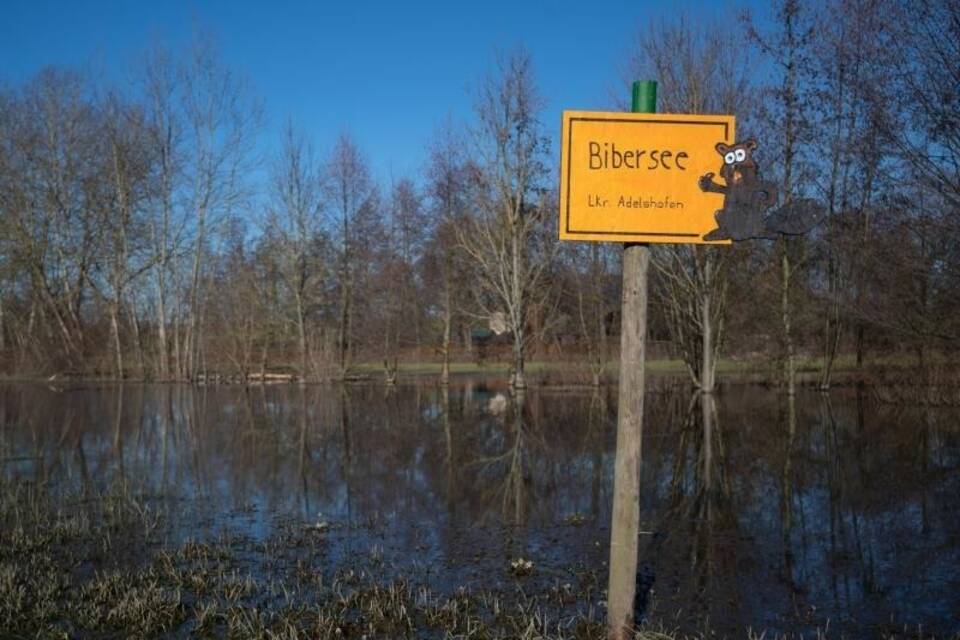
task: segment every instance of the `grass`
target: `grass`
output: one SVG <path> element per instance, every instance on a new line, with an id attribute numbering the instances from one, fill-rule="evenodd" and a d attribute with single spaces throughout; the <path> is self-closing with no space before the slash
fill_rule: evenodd
<path id="1" fill-rule="evenodd" d="M 505 376 L 509 373 L 511 366 L 509 362 L 489 362 L 481 364 L 474 362 L 450 362 L 450 374 L 471 375 L 488 375 Z M 569 374 L 587 371 L 586 365 L 574 362 L 554 361 L 529 361 L 525 367 L 525 372 L 529 375 Z M 399 373 L 410 375 L 440 375 L 442 368 L 441 362 L 403 362 L 398 365 Z M 686 373 L 682 362 L 678 360 L 656 360 L 647 362 L 648 370 L 666 373 Z M 355 364 L 352 370 L 358 373 L 373 375 L 381 375 L 384 367 L 375 363 L 366 362 Z M 607 364 L 606 370 L 608 374 L 615 373 L 619 364 L 612 361 Z"/>
<path id="2" fill-rule="evenodd" d="M 428 585 L 401 577 L 387 578 L 378 568 L 382 560 L 373 552 L 350 567 L 324 568 L 325 541 L 322 533 L 293 528 L 281 532 L 264 542 L 223 536 L 211 541 L 189 541 L 170 549 L 149 536 L 158 529 L 134 496 L 122 488 L 95 496 L 47 496 L 23 484 L 6 494 L 0 509 L 5 526 L 0 536 L 0 633 L 26 637 L 116 637 L 143 638 L 165 636 L 252 638 L 374 638 L 429 637 L 599 639 L 604 637 L 602 620 L 594 616 L 571 614 L 565 619 L 554 613 L 549 594 L 526 593 L 520 584 L 514 593 L 458 589 L 452 594 L 435 593 Z M 96 513 L 86 517 L 73 508 L 81 503 Z"/>
<path id="3" fill-rule="evenodd" d="M 866 358 L 862 367 L 857 367 L 855 354 L 841 354 L 834 360 L 833 369 L 836 379 L 854 376 L 859 379 L 881 373 L 894 373 L 914 370 L 919 366 L 913 354 L 899 352 L 871 355 Z M 722 357 L 716 366 L 718 374 L 734 381 L 741 377 L 749 377 L 751 382 L 778 382 L 782 377 L 782 362 L 772 353 L 767 356 L 737 357 Z M 525 370 L 531 383 L 589 384 L 592 378 L 588 362 L 572 360 L 529 360 Z M 450 372 L 455 375 L 506 377 L 511 369 L 509 360 L 490 360 L 483 363 L 472 361 L 450 362 Z M 687 370 L 682 360 L 675 358 L 648 358 L 645 369 L 653 375 L 668 375 L 687 376 Z M 398 363 L 398 373 L 402 376 L 439 376 L 442 368 L 440 361 L 407 361 Z M 799 354 L 796 358 L 797 373 L 809 379 L 824 369 L 824 357 Z M 376 361 L 361 361 L 351 366 L 351 373 L 376 379 L 384 377 L 383 363 Z M 930 353 L 926 355 L 928 367 L 951 369 L 956 367 L 956 359 L 949 354 Z M 46 380 L 47 376 L 21 376 L 0 374 L 0 380 L 9 382 Z M 604 373 L 606 380 L 617 379 L 620 364 L 618 360 L 608 360 Z M 298 369 L 295 363 L 282 364 L 275 361 L 269 371 L 296 374 Z M 110 377 L 84 376 L 80 374 L 79 379 L 111 381 Z"/>
<path id="4" fill-rule="evenodd" d="M 731 375 L 744 374 L 763 374 L 773 381 L 781 375 L 782 366 L 779 360 L 772 358 L 765 359 L 721 358 L 717 365 L 718 373 Z M 550 361 L 536 360 L 526 363 L 526 374 L 535 376 L 571 374 L 585 374 L 588 368 L 586 363 L 571 361 Z M 504 361 L 480 363 L 472 362 L 450 362 L 451 374 L 472 375 L 506 375 L 510 369 L 510 363 Z M 870 357 L 864 364 L 863 370 L 870 371 L 890 369 L 908 369 L 916 366 L 916 358 L 902 354 L 887 354 Z M 687 375 L 687 370 L 682 360 L 674 358 L 647 359 L 646 370 L 655 374 Z M 438 362 L 401 362 L 398 367 L 399 373 L 409 375 L 437 375 L 441 373 L 442 365 Z M 800 356 L 796 358 L 797 373 L 818 373 L 824 368 L 824 359 L 819 356 Z M 833 369 L 836 374 L 848 374 L 861 371 L 857 368 L 855 354 L 841 354 L 834 362 Z M 383 365 L 373 362 L 363 362 L 354 365 L 353 370 L 358 373 L 375 376 L 383 374 Z M 607 377 L 616 377 L 620 361 L 609 360 L 605 370 Z"/>
<path id="5" fill-rule="evenodd" d="M 123 482 L 101 492 L 53 493 L 43 488 L 17 481 L 5 483 L 0 494 L 0 637 L 85 638 L 222 637 L 242 639 L 355 638 L 454 638 L 540 640 L 600 640 L 605 637 L 602 575 L 586 569 L 565 583 L 536 580 L 536 566 L 516 562 L 504 568 L 512 577 L 513 588 L 434 590 L 428 578 L 413 572 L 391 574 L 378 547 L 352 558 L 349 565 L 334 565 L 327 557 L 327 531 L 300 524 L 280 527 L 262 542 L 227 532 L 212 539 L 167 544 L 163 535 L 165 514 L 154 511 Z M 643 626 L 636 630 L 636 639 L 661 640 L 689 637 L 673 630 Z M 895 630 L 886 637 L 927 638 L 924 633 Z M 746 638 L 774 637 L 745 631 Z M 507 567 L 523 566 L 521 573 Z"/>

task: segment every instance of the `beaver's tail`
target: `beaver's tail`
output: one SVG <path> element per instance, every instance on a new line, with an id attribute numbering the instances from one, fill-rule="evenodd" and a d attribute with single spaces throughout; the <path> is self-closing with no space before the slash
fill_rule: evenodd
<path id="1" fill-rule="evenodd" d="M 792 200 L 767 216 L 764 223 L 765 230 L 770 237 L 778 234 L 789 235 L 801 235 L 807 233 L 820 223 L 825 218 L 825 209 L 823 205 L 811 199 L 801 198 Z"/>

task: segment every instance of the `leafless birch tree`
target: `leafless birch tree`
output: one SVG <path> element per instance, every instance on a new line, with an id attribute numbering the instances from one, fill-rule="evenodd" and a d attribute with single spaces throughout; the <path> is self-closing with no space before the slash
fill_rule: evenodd
<path id="1" fill-rule="evenodd" d="M 179 344 L 170 345 L 168 327 L 171 319 L 170 306 L 170 271 L 181 250 L 181 246 L 185 233 L 185 218 L 183 208 L 177 206 L 176 197 L 182 183 L 182 115 L 178 108 L 178 84 L 176 63 L 168 51 L 158 47 L 148 54 L 142 68 L 142 87 L 147 123 L 147 141 L 155 160 L 154 183 L 150 195 L 149 233 L 155 260 L 153 270 L 155 319 L 157 336 L 157 375 L 162 381 L 172 377 L 171 352 L 180 353 Z M 179 373 L 179 356 L 175 367 Z M 176 342 L 179 336 L 174 332 L 173 338 Z"/>
<path id="2" fill-rule="evenodd" d="M 498 59 L 495 75 L 490 77 L 481 85 L 476 105 L 475 153 L 480 167 L 473 214 L 458 230 L 459 245 L 477 269 L 478 306 L 487 318 L 499 310 L 506 315 L 513 338 L 512 386 L 519 389 L 526 386 L 524 373 L 526 349 L 529 338 L 527 331 L 532 301 L 545 295 L 543 276 L 553 257 L 554 246 L 544 230 L 553 218 L 545 207 L 547 142 L 543 136 L 539 119 L 542 101 L 537 91 L 530 56 L 522 50 Z"/>

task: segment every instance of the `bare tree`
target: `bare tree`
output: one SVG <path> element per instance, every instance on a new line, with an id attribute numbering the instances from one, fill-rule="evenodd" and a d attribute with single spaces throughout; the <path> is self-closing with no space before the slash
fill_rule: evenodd
<path id="1" fill-rule="evenodd" d="M 627 67 L 630 77 L 655 77 L 658 81 L 660 110 L 666 112 L 736 114 L 741 132 L 751 105 L 751 90 L 747 48 L 732 52 L 729 45 L 737 39 L 732 25 L 718 24 L 691 25 L 685 15 L 681 15 L 676 21 L 653 25 L 637 36 L 636 51 L 631 57 Z M 707 394 L 714 390 L 716 366 L 722 343 L 727 287 L 727 271 L 732 249 L 728 247 L 672 245 L 655 246 L 652 255 L 658 278 L 653 288 L 660 303 L 667 311 L 672 339 L 684 362 L 694 384 Z"/>
<path id="2" fill-rule="evenodd" d="M 600 387 L 611 354 L 608 336 L 614 328 L 613 320 L 619 313 L 618 303 L 620 249 L 613 244 L 592 242 L 588 243 L 568 243 L 563 252 L 564 260 L 571 273 L 569 292 L 573 306 L 568 312 L 579 330 L 579 335 L 586 349 L 586 357 L 592 385 Z"/>
<path id="3" fill-rule="evenodd" d="M 437 133 L 430 149 L 430 157 L 427 170 L 428 190 L 434 221 L 432 233 L 427 250 L 427 275 L 439 275 L 439 283 L 430 288 L 440 288 L 441 323 L 441 339 L 440 354 L 442 359 L 440 382 L 444 385 L 449 384 L 451 351 L 451 339 L 454 317 L 459 306 L 458 301 L 463 299 L 463 290 L 454 280 L 462 269 L 456 239 L 456 227 L 467 211 L 469 192 L 469 171 L 463 150 L 463 141 L 450 124 Z"/>
<path id="4" fill-rule="evenodd" d="M 189 304 L 181 375 L 193 377 L 199 369 L 199 351 L 202 341 L 203 262 L 207 247 L 209 227 L 222 216 L 239 206 L 245 197 L 244 183 L 252 149 L 253 135 L 259 126 L 261 110 L 257 101 L 250 99 L 244 82 L 222 66 L 210 38 L 196 40 L 181 74 L 184 120 L 189 149 L 184 168 L 186 175 L 189 206 L 194 218 L 193 232 L 194 248 L 189 280 Z"/>
<path id="5" fill-rule="evenodd" d="M 937 0 L 922 3 L 896 2 L 889 4 L 889 17 L 883 21 L 883 44 L 893 72 L 886 76 L 893 79 L 881 98 L 890 101 L 890 92 L 899 98 L 890 109 L 900 118 L 888 114 L 877 124 L 881 130 L 881 146 L 887 151 L 889 162 L 883 169 L 894 176 L 886 185 L 882 206 L 875 207 L 873 225 L 883 233 L 871 235 L 872 256 L 865 271 L 873 281 L 868 293 L 854 303 L 858 319 L 887 333 L 899 344 L 913 348 L 924 379 L 928 379 L 931 349 L 951 351 L 960 339 L 960 325 L 956 311 L 960 302 L 957 247 L 960 243 L 960 161 L 960 98 L 957 88 L 960 77 L 960 4 L 953 0 Z"/>
<path id="6" fill-rule="evenodd" d="M 932 191 L 939 189 L 948 206 L 956 209 L 960 203 L 960 121 L 957 117 L 960 101 L 956 85 L 960 79 L 960 5 L 954 0 L 932 0 L 918 4 L 902 0 L 893 3 L 895 8 L 886 25 L 889 45 L 894 45 L 892 65 L 904 101 L 900 106 L 910 115 L 908 120 L 886 129 L 887 139 L 894 144 L 900 158 L 913 169 L 926 187 Z M 960 225 L 954 217 L 950 222 L 955 230 Z"/>
<path id="7" fill-rule="evenodd" d="M 105 187 L 101 201 L 103 246 L 99 262 L 103 265 L 102 287 L 97 285 L 100 278 L 90 280 L 106 301 L 109 311 L 111 336 L 114 348 L 117 378 L 124 378 L 124 365 L 120 326 L 120 313 L 129 288 L 139 277 L 153 266 L 154 259 L 146 237 L 145 204 L 150 187 L 149 182 L 153 161 L 146 142 L 147 128 L 142 109 L 125 104 L 117 95 L 107 97 L 103 110 L 104 126 L 103 182 Z M 136 316 L 136 309 L 129 310 L 131 316 Z"/>
<path id="8" fill-rule="evenodd" d="M 154 184 L 150 192 L 152 213 L 149 217 L 149 230 L 155 261 L 153 271 L 158 364 L 157 373 L 161 381 L 170 378 L 173 372 L 171 364 L 171 349 L 168 337 L 168 324 L 170 320 L 169 299 L 169 272 L 180 252 L 186 223 L 183 209 L 176 206 L 175 197 L 181 186 L 183 157 L 182 140 L 182 114 L 178 109 L 178 85 L 176 65 L 168 51 L 158 47 L 149 53 L 142 67 L 142 80 L 147 124 L 147 143 L 155 157 Z M 173 350 L 179 353 L 179 345 L 175 345 Z"/>
<path id="9" fill-rule="evenodd" d="M 358 219 L 362 214 L 362 208 L 372 199 L 374 188 L 366 161 L 350 137 L 344 133 L 338 139 L 326 163 L 324 171 L 324 191 L 328 204 L 329 224 L 338 255 L 337 284 L 339 291 L 339 302 L 337 332 L 337 345 L 340 373 L 341 377 L 347 376 L 351 362 L 350 353 L 352 340 L 357 262 L 356 258 L 362 236 L 358 235 Z"/>
<path id="10" fill-rule="evenodd" d="M 36 343 L 42 334 L 49 336 L 56 366 L 76 367 L 82 363 L 86 347 L 86 326 L 82 309 L 91 296 L 91 273 L 96 262 L 102 228 L 98 206 L 100 182 L 96 175 L 100 167 L 97 156 L 98 124 L 86 81 L 76 73 L 46 68 L 20 92 L 6 99 L 6 126 L 3 137 L 3 190 L 0 197 L 4 233 L 2 247 L 10 262 L 16 265 L 29 285 L 28 319 L 22 333 L 24 345 L 31 342 L 38 353 L 44 351 Z"/>
<path id="11" fill-rule="evenodd" d="M 418 355 L 422 337 L 421 314 L 422 310 L 420 284 L 416 273 L 423 253 L 425 218 L 421 196 L 411 180 L 403 178 L 394 185 L 390 197 L 388 226 L 381 252 L 380 293 L 382 297 L 384 351 L 383 358 L 388 382 L 396 382 L 399 352 L 404 343 L 416 345 Z"/>
<path id="12" fill-rule="evenodd" d="M 748 31 L 752 40 L 772 63 L 777 71 L 777 80 L 770 93 L 770 99 L 765 116 L 769 122 L 771 138 L 778 153 L 777 166 L 780 171 L 780 188 L 784 205 L 791 200 L 802 181 L 802 145 L 809 129 L 809 104 L 803 99 L 802 92 L 810 87 L 804 83 L 810 71 L 810 46 L 814 30 L 809 13 L 799 0 L 780 0 L 775 4 L 776 23 L 770 34 L 762 33 L 750 23 Z M 796 350 L 792 297 L 797 274 L 797 265 L 804 260 L 803 238 L 782 237 L 777 241 L 780 266 L 780 316 L 783 340 L 783 375 L 788 394 L 794 395 L 796 380 Z"/>
<path id="13" fill-rule="evenodd" d="M 318 297 L 318 283 L 323 280 L 324 266 L 319 259 L 319 245 L 322 239 L 322 195 L 320 189 L 320 171 L 310 144 L 288 124 L 284 132 L 283 147 L 273 167 L 271 180 L 272 200 L 268 213 L 265 234 L 272 239 L 281 282 L 293 304 L 293 322 L 296 328 L 301 366 L 301 381 L 305 380 L 309 374 L 310 353 L 308 340 L 307 317 L 310 309 Z"/>
<path id="14" fill-rule="evenodd" d="M 481 293 L 477 297 L 478 306 L 488 319 L 496 312 L 504 312 L 513 335 L 513 370 L 511 384 L 518 389 L 526 386 L 524 373 L 528 323 L 533 300 L 545 294 L 542 277 L 556 250 L 544 230 L 550 218 L 546 209 L 547 146 L 538 117 L 543 104 L 536 90 L 531 59 L 524 50 L 498 59 L 496 74 L 483 83 L 476 102 L 477 123 L 474 138 L 479 167 L 473 214 L 458 230 L 459 245 L 475 265 Z"/>
<path id="15" fill-rule="evenodd" d="M 881 4 L 864 0 L 838 0 L 827 5 L 817 20 L 811 62 L 814 66 L 810 79 L 815 108 L 812 115 L 816 129 L 829 135 L 807 141 L 821 155 L 815 191 L 823 194 L 827 208 L 827 219 L 822 241 L 823 263 L 823 359 L 819 387 L 829 388 L 835 363 L 848 318 L 856 325 L 856 346 L 858 367 L 862 362 L 866 324 L 862 319 L 845 317 L 851 301 L 857 308 L 865 293 L 866 255 L 871 242 L 873 221 L 869 212 L 874 206 L 883 160 L 881 137 L 893 103 L 880 89 L 889 69 L 890 50 L 900 49 L 884 38 L 887 20 Z"/>

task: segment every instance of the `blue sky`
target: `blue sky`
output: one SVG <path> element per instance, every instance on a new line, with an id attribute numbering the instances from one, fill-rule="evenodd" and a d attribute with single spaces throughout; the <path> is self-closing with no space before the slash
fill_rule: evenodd
<path id="1" fill-rule="evenodd" d="M 286 2 L 258 3 L 242 1 L 58 2 L 20 0 L 5 7 L 0 28 L 0 82 L 18 84 L 46 65 L 81 66 L 117 84 L 128 79 L 134 62 L 154 40 L 174 49 L 187 43 L 198 28 L 213 34 L 225 63 L 245 76 L 266 107 L 267 123 L 260 142 L 271 149 L 288 117 L 311 137 L 319 151 L 326 152 L 340 131 L 347 131 L 358 141 L 380 180 L 415 175 L 423 165 L 425 146 L 436 127 L 449 117 L 459 120 L 470 117 L 472 87 L 492 66 L 496 52 L 522 45 L 531 52 L 547 107 L 543 119 L 551 135 L 559 128 L 560 111 L 565 108 L 605 109 L 613 107 L 612 96 L 621 90 L 620 63 L 639 29 L 683 9 L 691 16 L 715 17 L 720 11 L 736 11 L 737 4 L 656 1 L 574 2 L 557 0 L 460 2 Z"/>

